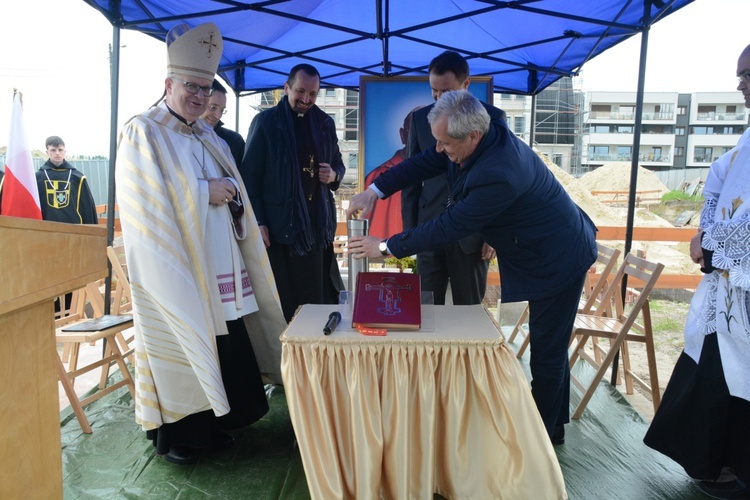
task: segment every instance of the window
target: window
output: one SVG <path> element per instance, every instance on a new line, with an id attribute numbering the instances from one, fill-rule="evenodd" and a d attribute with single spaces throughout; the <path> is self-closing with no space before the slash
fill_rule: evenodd
<path id="1" fill-rule="evenodd" d="M 357 140 L 358 136 L 357 128 L 358 124 L 357 116 L 358 110 L 356 109 L 346 109 L 345 122 L 345 129 L 344 140 Z"/>
<path id="2" fill-rule="evenodd" d="M 687 113 L 687 107 L 683 105 L 677 107 L 677 114 L 680 115 L 686 115 Z"/>
<path id="3" fill-rule="evenodd" d="M 713 151 L 712 147 L 694 147 L 694 162 L 712 162 L 712 157 Z"/>
<path id="4" fill-rule="evenodd" d="M 607 160 L 609 156 L 609 146 L 589 146 L 589 160 Z"/>
<path id="5" fill-rule="evenodd" d="M 737 107 L 736 105 L 727 105 L 726 110 L 727 113 L 736 113 Z"/>
<path id="6" fill-rule="evenodd" d="M 592 125 L 591 128 L 590 132 L 593 133 L 610 133 L 610 127 L 607 125 Z"/>
<path id="7" fill-rule="evenodd" d="M 515 116 L 514 119 L 514 133 L 518 135 L 523 135 L 525 132 L 525 116 Z"/>
<path id="8" fill-rule="evenodd" d="M 326 88 L 325 91 L 325 95 L 328 96 L 332 96 L 332 97 L 336 95 L 336 89 L 334 88 Z"/>
<path id="9" fill-rule="evenodd" d="M 623 133 L 632 134 L 634 129 L 634 127 L 630 125 L 618 125 L 617 128 L 617 133 Z"/>
<path id="10" fill-rule="evenodd" d="M 675 157 L 684 157 L 684 147 L 675 147 L 674 149 L 674 153 Z"/>
<path id="11" fill-rule="evenodd" d="M 685 134 L 686 128 L 682 126 L 679 126 L 675 127 L 675 135 L 680 136 L 684 136 Z"/>
<path id="12" fill-rule="evenodd" d="M 351 169 L 356 170 L 358 167 L 358 158 L 357 153 L 349 153 L 349 155 L 347 165 L 347 169 Z"/>
<path id="13" fill-rule="evenodd" d="M 699 105 L 697 111 L 699 114 L 704 113 L 715 113 L 716 111 L 716 106 L 714 105 Z"/>
<path id="14" fill-rule="evenodd" d="M 632 147 L 630 146 L 617 146 L 617 159 L 620 160 L 629 160 L 631 159 L 631 155 Z"/>
<path id="15" fill-rule="evenodd" d="M 711 127 L 699 126 L 695 126 L 691 128 L 691 133 L 694 134 L 701 135 L 705 135 L 709 133 L 709 129 L 711 129 Z"/>
<path id="16" fill-rule="evenodd" d="M 275 104 L 274 100 L 273 91 L 266 91 L 261 94 L 261 106 L 274 106 Z"/>
<path id="17" fill-rule="evenodd" d="M 662 148 L 660 147 L 653 147 L 652 151 L 653 157 L 653 161 L 659 161 L 661 160 Z"/>

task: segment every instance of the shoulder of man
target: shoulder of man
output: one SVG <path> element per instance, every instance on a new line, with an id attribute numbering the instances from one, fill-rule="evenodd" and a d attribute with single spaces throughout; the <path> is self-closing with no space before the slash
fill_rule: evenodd
<path id="1" fill-rule="evenodd" d="M 504 122 L 506 121 L 506 115 L 505 111 L 492 105 L 482 102 L 489 115 L 492 120 L 500 120 Z"/>
<path id="2" fill-rule="evenodd" d="M 419 109 L 414 112 L 413 117 L 413 123 L 417 121 L 426 121 L 429 113 L 434 107 L 435 103 L 434 102 L 430 104 Z"/>

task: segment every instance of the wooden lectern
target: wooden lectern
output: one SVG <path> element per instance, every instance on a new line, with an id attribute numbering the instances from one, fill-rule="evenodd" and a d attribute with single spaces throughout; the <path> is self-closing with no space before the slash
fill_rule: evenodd
<path id="1" fill-rule="evenodd" d="M 0 432 L 3 436 L 0 448 L 0 498 L 62 498 L 62 470 L 58 381 L 55 366 L 56 347 L 54 331 L 54 300 L 57 296 L 76 289 L 105 276 L 107 272 L 106 227 L 90 225 L 76 225 L 0 216 L 0 399 Z"/>

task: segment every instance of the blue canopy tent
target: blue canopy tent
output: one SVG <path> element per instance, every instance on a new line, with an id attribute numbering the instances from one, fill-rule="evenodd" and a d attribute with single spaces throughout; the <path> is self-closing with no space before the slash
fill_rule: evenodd
<path id="1" fill-rule="evenodd" d="M 455 50 L 468 58 L 473 76 L 493 76 L 494 91 L 534 96 L 563 76 L 576 76 L 586 62 L 635 34 L 642 34 L 641 57 L 637 94 L 636 122 L 626 240 L 626 252 L 631 244 L 644 86 L 648 31 L 653 24 L 689 4 L 694 0 L 273 0 L 251 2 L 233 0 L 83 0 L 104 15 L 113 26 L 113 80 L 110 160 L 111 164 L 109 203 L 114 206 L 114 168 L 116 152 L 117 103 L 120 29 L 137 30 L 163 41 L 169 29 L 182 22 L 192 26 L 209 21 L 214 22 L 222 32 L 225 47 L 218 72 L 238 96 L 278 88 L 292 66 L 301 62 L 313 63 L 320 71 L 322 86 L 358 89 L 360 75 L 383 77 L 426 75 L 427 62 L 445 49 Z M 114 213 L 110 210 L 110 243 L 113 236 Z"/>

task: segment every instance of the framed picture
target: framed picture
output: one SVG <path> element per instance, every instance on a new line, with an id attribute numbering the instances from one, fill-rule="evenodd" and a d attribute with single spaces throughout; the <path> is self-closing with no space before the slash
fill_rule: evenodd
<path id="1" fill-rule="evenodd" d="M 411 115 L 414 110 L 434 103 L 428 77 L 398 77 L 385 79 L 376 77 L 360 77 L 359 109 L 359 127 L 358 184 L 361 190 L 365 189 L 381 174 L 405 159 Z M 385 238 L 402 231 L 401 196 L 397 194 L 386 199 L 377 201 L 369 219 L 369 235 Z M 491 77 L 473 77 L 468 89 L 477 98 L 489 104 L 493 103 L 493 82 Z"/>

